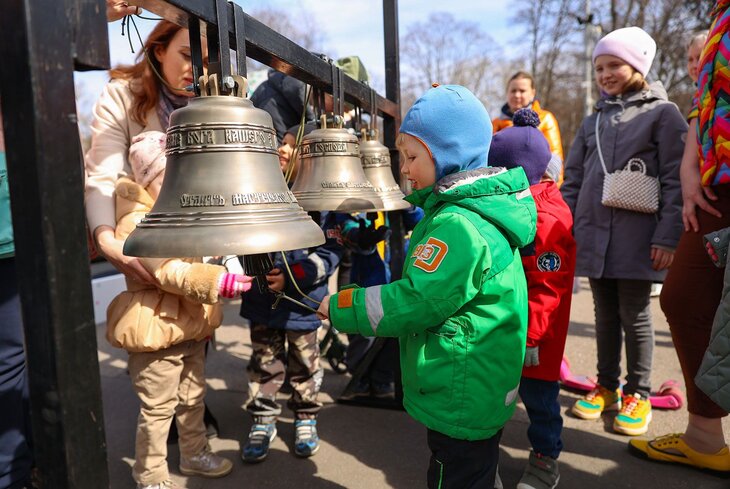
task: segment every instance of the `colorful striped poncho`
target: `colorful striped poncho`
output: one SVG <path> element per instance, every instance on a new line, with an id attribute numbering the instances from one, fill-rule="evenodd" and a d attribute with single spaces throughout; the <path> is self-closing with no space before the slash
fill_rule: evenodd
<path id="1" fill-rule="evenodd" d="M 702 186 L 706 186 L 730 183 L 730 0 L 718 0 L 712 12 L 713 22 L 704 48 L 701 55 L 699 81 L 698 79 L 699 111 L 697 131 L 701 164 L 700 169 Z"/>

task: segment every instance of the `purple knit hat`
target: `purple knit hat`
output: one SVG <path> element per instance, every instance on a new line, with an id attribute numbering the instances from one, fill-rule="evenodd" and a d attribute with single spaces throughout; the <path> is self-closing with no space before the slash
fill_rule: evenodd
<path id="1" fill-rule="evenodd" d="M 638 27 L 627 27 L 614 30 L 598 41 L 593 52 L 592 61 L 595 63 L 596 58 L 601 55 L 610 55 L 615 56 L 623 60 L 639 72 L 645 77 L 650 69 L 657 50 L 656 43 L 651 36 L 642 29 Z"/>
<path id="2" fill-rule="evenodd" d="M 493 136 L 492 143 L 489 150 L 488 161 L 489 166 L 510 168 L 523 167 L 531 186 L 539 183 L 544 174 L 552 156 L 548 142 L 542 133 L 538 128 L 540 121 L 538 114 L 529 107 L 516 111 L 513 117 L 513 126 L 501 130 Z"/>

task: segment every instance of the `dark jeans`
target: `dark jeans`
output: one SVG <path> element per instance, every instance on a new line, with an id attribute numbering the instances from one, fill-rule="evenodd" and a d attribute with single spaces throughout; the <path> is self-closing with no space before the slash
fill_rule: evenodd
<path id="1" fill-rule="evenodd" d="M 639 394 L 644 398 L 649 398 L 651 387 L 651 376 L 654 342 L 654 332 L 652 324 L 650 306 L 650 293 L 652 282 L 648 280 L 608 279 L 590 279 L 594 302 L 596 325 L 598 383 L 606 389 L 615 390 L 620 386 L 622 337 L 625 336 L 627 367 L 626 385 L 623 390 L 625 394 Z"/>
<path id="2" fill-rule="evenodd" d="M 21 487 L 29 479 L 32 462 L 28 392 L 26 373 L 22 323 L 19 297 L 16 280 L 15 258 L 0 259 L 0 412 L 0 489 Z"/>
<path id="3" fill-rule="evenodd" d="M 527 435 L 535 453 L 557 459 L 563 447 L 561 436 L 563 421 L 558 400 L 559 388 L 558 382 L 522 377 L 519 389 L 519 394 L 526 409 L 530 420 Z"/>
<path id="4" fill-rule="evenodd" d="M 491 438 L 484 440 L 471 441 L 455 439 L 441 433 L 429 429 L 427 433 L 428 445 L 432 452 L 427 477 L 427 488 L 432 489 L 493 489 L 499 460 L 499 442 L 502 433 L 502 429 Z"/>

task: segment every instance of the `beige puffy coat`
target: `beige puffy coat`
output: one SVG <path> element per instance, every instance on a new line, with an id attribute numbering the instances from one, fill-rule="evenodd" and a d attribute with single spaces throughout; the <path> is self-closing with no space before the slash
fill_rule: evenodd
<path id="1" fill-rule="evenodd" d="M 218 281 L 226 269 L 221 266 L 201 263 L 201 259 L 151 259 L 145 258 L 141 261 L 157 280 L 156 286 L 144 285 L 127 278 L 127 291 L 121 293 L 112 301 L 107 311 L 107 339 L 113 346 L 123 348 L 131 352 L 157 351 L 188 340 L 202 340 L 209 336 L 221 323 L 222 315 L 218 301 Z M 133 231 L 137 223 L 151 208 L 154 202 L 145 189 L 124 176 L 118 180 L 116 188 L 116 238 L 123 240 Z"/>

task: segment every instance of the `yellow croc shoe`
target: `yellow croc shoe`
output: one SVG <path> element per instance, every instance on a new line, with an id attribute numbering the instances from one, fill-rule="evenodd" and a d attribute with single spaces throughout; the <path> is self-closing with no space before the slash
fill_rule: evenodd
<path id="1" fill-rule="evenodd" d="M 663 462 L 684 464 L 695 468 L 713 471 L 725 476 L 730 476 L 730 451 L 727 446 L 712 455 L 695 451 L 682 440 L 680 432 L 659 437 L 652 440 L 640 439 L 632 439 L 629 443 L 630 449 L 638 452 L 649 459 Z"/>

